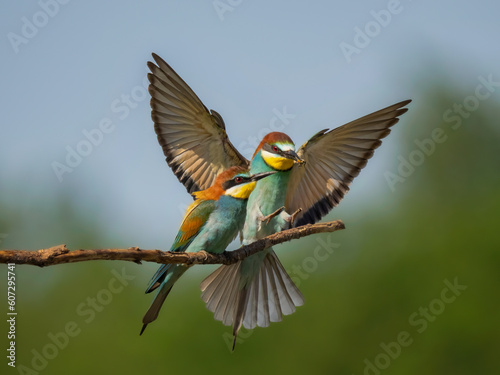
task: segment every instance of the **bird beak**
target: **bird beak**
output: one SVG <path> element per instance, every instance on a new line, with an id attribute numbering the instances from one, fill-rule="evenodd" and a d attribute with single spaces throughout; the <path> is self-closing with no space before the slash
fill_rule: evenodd
<path id="1" fill-rule="evenodd" d="M 251 176 L 250 175 L 250 180 L 253 181 L 257 181 L 261 179 L 271 175 L 277 173 L 277 171 L 270 171 L 268 172 L 264 172 L 255 174 Z"/>
<path id="2" fill-rule="evenodd" d="M 302 165 L 306 163 L 304 160 L 299 157 L 295 151 L 291 150 L 284 152 L 283 154 L 287 156 L 287 158 L 294 160 L 294 162 L 300 164 L 298 165 Z"/>

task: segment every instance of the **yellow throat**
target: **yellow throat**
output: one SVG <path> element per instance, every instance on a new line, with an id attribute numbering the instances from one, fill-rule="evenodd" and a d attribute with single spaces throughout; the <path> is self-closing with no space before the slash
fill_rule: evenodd
<path id="1" fill-rule="evenodd" d="M 241 199 L 248 199 L 248 198 L 254 189 L 256 185 L 256 182 L 250 182 L 245 184 L 234 186 L 229 189 L 225 192 L 225 195 L 228 195 L 234 198 Z"/>
<path id="2" fill-rule="evenodd" d="M 275 155 L 271 153 L 264 150 L 261 150 L 261 154 L 265 162 L 271 167 L 276 170 L 282 170 L 280 171 L 288 170 L 293 167 L 294 161 L 294 160 Z"/>

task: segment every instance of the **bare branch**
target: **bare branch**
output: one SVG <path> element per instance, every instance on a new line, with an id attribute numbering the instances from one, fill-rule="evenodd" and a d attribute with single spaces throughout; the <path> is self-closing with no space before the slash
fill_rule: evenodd
<path id="1" fill-rule="evenodd" d="M 59 264 L 95 260 L 120 260 L 140 263 L 144 261 L 166 264 L 170 263 L 197 264 L 231 264 L 272 246 L 295 239 L 318 233 L 333 232 L 345 228 L 343 221 L 336 221 L 306 225 L 276 233 L 233 251 L 216 254 L 203 251 L 195 253 L 167 252 L 159 250 L 145 250 L 135 247 L 127 249 L 101 249 L 79 250 L 70 251 L 65 244 L 35 251 L 21 250 L 6 250 L 0 251 L 0 263 L 30 264 L 42 267 Z"/>

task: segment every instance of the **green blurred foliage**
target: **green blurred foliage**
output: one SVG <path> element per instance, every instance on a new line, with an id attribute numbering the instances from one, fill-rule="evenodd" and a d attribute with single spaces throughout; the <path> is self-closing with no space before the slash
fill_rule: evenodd
<path id="1" fill-rule="evenodd" d="M 380 196 L 373 196 L 373 205 L 361 206 L 348 198 L 329 217 L 343 219 L 348 229 L 341 232 L 314 236 L 278 246 L 277 251 L 304 294 L 307 303 L 282 322 L 248 332 L 244 330 L 234 353 L 229 350 L 230 328 L 214 320 L 200 299 L 199 283 L 214 267 L 201 266 L 189 272 L 171 293 L 158 320 L 140 338 L 141 318 L 153 297 L 143 293 L 150 276 L 157 267 L 153 264 L 138 265 L 124 262 L 87 262 L 40 269 L 30 266 L 17 266 L 17 364 L 32 368 L 33 350 L 54 355 L 40 373 L 53 374 L 237 373 L 342 374 L 497 374 L 500 330 L 498 315 L 500 308 L 500 243 L 498 232 L 500 205 L 498 93 L 486 100 L 456 129 L 442 119 L 444 112 L 474 93 L 474 89 L 460 93 L 445 87 L 433 87 L 413 103 L 389 141 L 400 143 L 399 154 L 406 159 L 417 147 L 414 141 L 430 137 L 434 128 L 442 128 L 446 137 L 407 178 Z M 2 233 L 22 232 L 25 215 L 40 211 L 40 231 L 27 230 L 24 235 L 42 247 L 64 242 L 71 247 L 100 247 L 105 242 L 120 246 L 131 246 L 107 236 L 105 223 L 94 221 L 90 212 L 80 213 L 72 204 L 70 192 L 66 191 L 57 202 L 34 202 L 29 210 L 17 210 L 16 196 L 11 196 L 9 205 L 2 199 L 0 222 Z M 50 333 L 58 335 L 71 321 L 79 332 L 53 354 L 50 350 Z M 447 280 L 452 283 L 468 286 L 450 303 L 443 302 L 442 295 Z M 111 282 L 116 277 L 112 270 L 131 275 L 127 285 Z M 88 300 L 96 297 L 107 304 L 90 308 Z M 26 241 L 6 242 L 3 246 L 22 247 Z M 394 344 L 403 332 L 407 345 Z M 333 242 L 329 252 L 314 249 Z M 398 160 L 386 169 L 397 174 Z M 6 267 L 2 265 L 0 277 L 5 281 Z M 384 345 L 392 349 L 392 358 L 383 350 Z M 5 301 L 5 289 L 1 287 L 0 298 Z M 421 308 L 430 308 L 426 316 Z"/>

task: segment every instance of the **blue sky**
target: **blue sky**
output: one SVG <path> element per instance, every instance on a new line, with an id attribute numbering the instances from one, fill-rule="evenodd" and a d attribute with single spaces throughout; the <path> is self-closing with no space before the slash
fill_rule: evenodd
<path id="1" fill-rule="evenodd" d="M 497 41 L 500 30 L 498 1 L 483 1 L 480 6 L 466 1 L 374 1 L 370 2 L 288 1 L 275 2 L 255 1 L 67 1 L 65 5 L 53 0 L 36 2 L 7 1 L 1 4 L 1 79 L 0 199 L 20 201 L 20 211 L 32 211 L 35 202 L 42 200 L 49 206 L 62 192 L 69 193 L 76 206 L 106 225 L 107 231 L 120 237 L 125 244 L 164 249 L 173 237 L 184 209 L 191 199 L 168 168 L 156 139 L 150 117 L 149 99 L 143 84 L 152 51 L 158 53 L 184 78 L 206 105 L 222 114 L 232 142 L 243 151 L 252 149 L 273 122 L 291 136 L 298 146 L 320 129 L 334 127 L 401 100 L 412 98 L 416 109 L 425 92 L 425 83 L 438 76 L 453 88 L 465 90 L 475 85 L 478 76 L 492 74 L 499 77 L 500 48 Z M 356 181 L 345 203 L 352 206 L 372 200 L 371 194 L 390 195 L 383 173 L 395 169 L 399 142 L 408 142 L 405 126 L 419 126 L 415 112 L 407 121 L 403 120 Z M 54 172 L 54 162 L 64 164 L 71 150 L 77 150 L 79 143 L 83 155 L 61 179 Z M 20 232 L 8 235 L 9 246 L 34 247 L 42 244 Z M 46 209 L 41 208 L 22 231 L 30 232 L 39 226 Z M 86 134 L 95 134 L 100 125 L 108 132 L 94 138 L 95 146 L 85 150 Z M 348 59 L 340 47 L 348 44 L 358 49 Z M 364 45 L 356 45 L 357 29 L 372 36 L 364 37 Z M 273 121 L 276 113 L 289 113 L 287 121 Z"/>

